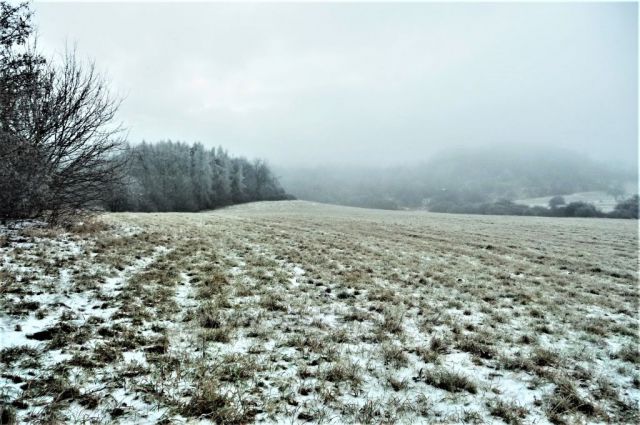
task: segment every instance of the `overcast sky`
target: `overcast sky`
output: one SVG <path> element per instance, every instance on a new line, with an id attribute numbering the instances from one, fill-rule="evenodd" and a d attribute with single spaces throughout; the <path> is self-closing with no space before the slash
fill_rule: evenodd
<path id="1" fill-rule="evenodd" d="M 117 92 L 126 95 L 119 118 L 130 128 L 130 141 L 170 139 L 225 146 L 231 153 L 265 158 L 275 165 L 332 163 L 393 164 L 423 160 L 435 150 L 455 146 L 506 144 L 538 144 L 572 148 L 596 158 L 635 160 L 637 156 L 638 111 L 637 106 L 637 5 L 632 3 L 550 4 L 341 4 L 203 4 L 41 3 L 35 5 L 40 47 L 50 54 L 63 52 L 65 45 L 75 45 L 81 56 L 94 59 Z"/>

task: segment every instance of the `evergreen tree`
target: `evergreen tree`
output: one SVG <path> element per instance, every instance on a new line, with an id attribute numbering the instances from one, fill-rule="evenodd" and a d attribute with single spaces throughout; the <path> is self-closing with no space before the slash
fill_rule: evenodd
<path id="1" fill-rule="evenodd" d="M 264 161 L 258 160 L 251 163 L 245 159 L 230 157 L 227 152 L 220 147 L 208 150 L 200 143 L 189 145 L 181 142 L 163 141 L 153 144 L 144 142 L 136 146 L 128 146 L 124 155 L 123 162 L 127 162 L 126 175 L 121 181 L 107 189 L 108 199 L 104 206 L 113 211 L 197 211 L 215 208 L 235 203 L 265 200 L 289 199 Z"/>

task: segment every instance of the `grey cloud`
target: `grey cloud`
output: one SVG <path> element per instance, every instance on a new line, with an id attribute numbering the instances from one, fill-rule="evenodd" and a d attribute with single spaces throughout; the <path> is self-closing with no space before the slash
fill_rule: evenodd
<path id="1" fill-rule="evenodd" d="M 40 44 L 50 54 L 75 41 L 81 54 L 92 57 L 107 74 L 116 90 L 127 95 L 120 114 L 133 141 L 171 138 L 222 146 L 242 155 L 263 157 L 277 164 L 312 164 L 336 162 L 386 165 L 420 160 L 447 146 L 489 146 L 495 144 L 551 145 L 574 149 L 598 159 L 626 160 L 637 157 L 637 4 L 338 4 L 74 4 L 44 3 L 36 5 Z"/>

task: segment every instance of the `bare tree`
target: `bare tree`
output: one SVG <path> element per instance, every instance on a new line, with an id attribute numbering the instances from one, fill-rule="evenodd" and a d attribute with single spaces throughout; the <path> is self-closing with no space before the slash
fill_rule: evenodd
<path id="1" fill-rule="evenodd" d="M 94 64 L 82 64 L 74 51 L 68 52 L 59 65 L 47 63 L 34 52 L 16 53 L 15 46 L 25 45 L 24 37 L 4 47 L 0 69 L 0 178 L 0 219 L 43 217 L 52 222 L 58 221 L 64 215 L 77 209 L 95 207 L 102 198 L 106 188 L 119 179 L 122 163 L 115 154 L 122 145 L 122 127 L 113 124 L 120 102 L 111 95 L 106 82 L 96 71 Z"/>
<path id="2" fill-rule="evenodd" d="M 106 83 L 96 72 L 93 63 L 84 67 L 78 62 L 74 53 L 68 53 L 59 68 L 49 67 L 43 74 L 43 92 L 33 99 L 33 130 L 30 139 L 44 160 L 43 168 L 46 175 L 49 192 L 46 206 L 50 213 L 50 218 L 55 219 L 62 213 L 76 209 L 94 206 L 101 200 L 105 188 L 119 178 L 122 164 L 114 155 L 122 146 L 122 127 L 113 124 L 116 113 L 120 103 L 110 95 Z"/>

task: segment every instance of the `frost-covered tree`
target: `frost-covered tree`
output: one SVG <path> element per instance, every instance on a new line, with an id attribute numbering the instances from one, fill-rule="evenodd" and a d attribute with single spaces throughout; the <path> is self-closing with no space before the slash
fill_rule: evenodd
<path id="1" fill-rule="evenodd" d="M 196 211 L 214 208 L 235 203 L 252 201 L 285 199 L 289 198 L 265 162 L 261 160 L 250 162 L 243 158 L 232 158 L 221 148 L 207 150 L 201 143 L 190 145 L 178 142 L 164 141 L 152 144 L 145 143 L 135 146 L 128 147 L 125 155 L 127 164 L 126 178 L 111 188 L 107 208 L 119 211 Z"/>
<path id="2" fill-rule="evenodd" d="M 237 160 L 233 161 L 231 179 L 231 197 L 234 203 L 239 203 L 244 202 L 247 198 L 246 193 L 245 174 L 242 161 Z"/>
<path id="3" fill-rule="evenodd" d="M 209 156 L 202 144 L 196 143 L 190 148 L 190 175 L 192 183 L 193 194 L 195 198 L 195 205 L 197 210 L 203 209 L 211 204 L 213 192 L 211 187 L 213 183 L 212 176 L 211 164 L 209 160 Z"/>

